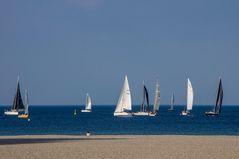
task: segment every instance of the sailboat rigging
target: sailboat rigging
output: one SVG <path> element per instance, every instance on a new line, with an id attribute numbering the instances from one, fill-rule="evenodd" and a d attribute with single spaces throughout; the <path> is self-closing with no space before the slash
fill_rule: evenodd
<path id="1" fill-rule="evenodd" d="M 25 105 L 25 110 L 23 114 L 18 115 L 18 118 L 28 118 L 29 116 L 28 107 L 29 109 L 28 98 L 28 93 L 26 89 L 25 94 L 25 103 L 24 107 Z"/>
<path id="2" fill-rule="evenodd" d="M 19 112 L 24 111 L 24 104 L 23 104 L 21 95 L 20 88 L 19 78 L 18 76 L 17 83 L 16 92 L 13 103 L 12 107 L 10 111 L 8 110 L 7 110 L 3 113 L 6 115 L 18 115 Z"/>
<path id="3" fill-rule="evenodd" d="M 122 90 L 121 91 L 121 92 L 118 102 L 116 106 L 116 108 L 114 112 L 114 116 L 132 116 L 131 109 L 132 111 L 131 95 L 131 94 L 130 90 L 127 76 L 125 76 L 125 78 Z"/>
<path id="4" fill-rule="evenodd" d="M 80 111 L 82 112 L 91 112 L 92 102 L 91 103 L 91 98 L 87 92 L 86 97 L 86 102 L 85 109 L 83 110 Z"/>
<path id="5" fill-rule="evenodd" d="M 140 107 L 140 111 L 135 113 L 133 113 L 133 115 L 138 116 L 148 116 L 149 114 L 149 110 L 150 112 L 149 107 L 149 97 L 147 89 L 144 83 L 143 84 L 143 95 L 142 102 Z M 146 101 L 146 106 L 145 103 L 145 99 Z"/>
<path id="6" fill-rule="evenodd" d="M 187 104 L 184 109 L 181 113 L 181 115 L 185 116 L 189 114 L 190 114 L 191 109 L 192 111 L 193 103 L 193 88 L 190 80 L 188 78 L 187 87 Z"/>
<path id="7" fill-rule="evenodd" d="M 172 111 L 174 110 L 174 104 L 175 100 L 174 97 L 174 93 L 172 93 L 171 101 L 170 108 L 167 110 Z"/>
<path id="8" fill-rule="evenodd" d="M 157 113 L 159 109 L 160 103 L 160 89 L 158 81 L 156 84 L 155 95 L 154 102 L 153 111 L 149 113 L 149 116 L 155 116 Z"/>
<path id="9" fill-rule="evenodd" d="M 221 78 L 219 78 L 219 82 L 218 87 L 216 100 L 213 110 L 208 112 L 204 112 L 206 113 L 204 114 L 209 116 L 210 115 L 215 116 L 220 114 L 221 110 L 222 103 L 223 99 L 223 91 L 222 82 Z"/>

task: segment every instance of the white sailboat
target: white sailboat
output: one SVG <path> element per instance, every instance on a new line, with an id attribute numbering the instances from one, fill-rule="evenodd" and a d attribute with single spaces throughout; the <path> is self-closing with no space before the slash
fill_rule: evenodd
<path id="1" fill-rule="evenodd" d="M 125 78 L 122 90 L 117 104 L 116 108 L 114 112 L 114 116 L 132 116 L 132 113 L 130 112 L 132 109 L 131 96 L 128 80 L 126 75 Z"/>
<path id="2" fill-rule="evenodd" d="M 216 102 L 212 111 L 206 112 L 205 111 L 205 115 L 215 116 L 220 114 L 221 110 L 222 103 L 223 99 L 223 90 L 221 78 L 219 78 L 219 81 L 217 93 Z"/>
<path id="3" fill-rule="evenodd" d="M 91 112 L 91 110 L 92 104 L 91 99 L 88 93 L 86 95 L 86 102 L 85 109 L 83 110 L 80 111 L 82 112 Z"/>
<path id="4" fill-rule="evenodd" d="M 142 103 L 140 109 L 140 111 L 138 112 L 133 113 L 133 115 L 138 116 L 148 116 L 149 114 L 149 97 L 147 89 L 144 83 L 143 84 L 143 96 Z M 145 98 L 146 100 L 146 106 L 145 103 Z"/>
<path id="5" fill-rule="evenodd" d="M 160 103 L 160 89 L 158 81 L 156 84 L 155 96 L 154 100 L 154 104 L 153 111 L 149 113 L 149 116 L 156 116 L 157 113 L 159 109 Z"/>
<path id="6" fill-rule="evenodd" d="M 174 97 L 174 93 L 172 93 L 171 102 L 170 108 L 167 110 L 172 111 L 174 110 L 174 104 L 175 100 Z"/>
<path id="7" fill-rule="evenodd" d="M 28 110 L 29 106 L 28 99 L 28 93 L 26 89 L 25 94 L 25 103 L 24 107 L 25 105 L 25 110 L 23 114 L 18 115 L 18 118 L 24 118 L 24 119 L 29 117 L 29 113 Z"/>
<path id="8" fill-rule="evenodd" d="M 19 76 L 17 80 L 17 85 L 16 92 L 13 103 L 11 110 L 5 110 L 4 114 L 7 115 L 18 115 L 19 112 L 24 111 L 24 104 L 23 104 L 20 90 Z"/>
<path id="9" fill-rule="evenodd" d="M 187 104 L 184 109 L 181 113 L 181 115 L 185 116 L 189 114 L 190 114 L 191 109 L 192 111 L 193 103 L 193 90 L 192 85 L 190 80 L 188 78 L 187 87 Z"/>

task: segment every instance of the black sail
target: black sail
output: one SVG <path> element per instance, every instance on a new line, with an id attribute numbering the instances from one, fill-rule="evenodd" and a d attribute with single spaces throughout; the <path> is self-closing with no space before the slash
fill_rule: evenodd
<path id="1" fill-rule="evenodd" d="M 145 86 L 144 85 L 144 90 L 147 104 L 147 111 L 149 111 L 149 97 L 148 92 Z"/>
<path id="2" fill-rule="evenodd" d="M 220 78 L 219 83 L 217 95 L 215 106 L 214 110 L 215 112 L 215 113 L 219 114 L 221 111 L 221 107 L 223 99 L 223 91 L 221 79 Z"/>
<path id="3" fill-rule="evenodd" d="M 12 109 L 18 110 L 19 109 L 24 109 L 24 105 L 23 105 L 20 89 L 20 85 L 18 80 L 17 85 L 16 94 L 14 98 L 13 105 Z"/>
<path id="4" fill-rule="evenodd" d="M 140 111 L 144 111 L 144 107 L 145 99 L 145 88 L 144 90 L 145 86 L 144 85 L 143 90 L 143 99 L 142 100 L 141 107 Z"/>

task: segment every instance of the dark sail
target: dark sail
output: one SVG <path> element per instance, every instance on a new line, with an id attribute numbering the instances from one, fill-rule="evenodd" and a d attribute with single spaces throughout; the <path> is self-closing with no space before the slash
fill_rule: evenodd
<path id="1" fill-rule="evenodd" d="M 20 88 L 19 79 L 17 83 L 16 95 L 15 95 L 12 109 L 19 110 L 20 109 L 24 109 L 24 105 L 23 104 L 21 95 Z"/>
<path id="2" fill-rule="evenodd" d="M 144 112 L 145 110 L 145 106 L 144 108 L 145 104 L 145 99 L 146 97 L 147 111 L 149 111 L 149 99 L 148 92 L 144 84 L 143 89 L 143 97 L 141 105 L 141 107 L 140 111 Z"/>
<path id="3" fill-rule="evenodd" d="M 145 96 L 145 88 L 144 90 L 145 86 L 144 85 L 143 90 L 143 97 L 140 110 L 141 111 L 143 112 L 144 110 Z"/>
<path id="4" fill-rule="evenodd" d="M 223 91 L 221 79 L 220 78 L 219 83 L 217 95 L 216 101 L 214 109 L 214 112 L 218 114 L 221 112 L 221 107 L 223 99 Z"/>
<path id="5" fill-rule="evenodd" d="M 151 111 L 149 109 L 149 99 L 148 92 L 145 86 L 144 85 L 144 90 L 147 104 L 147 111 Z"/>

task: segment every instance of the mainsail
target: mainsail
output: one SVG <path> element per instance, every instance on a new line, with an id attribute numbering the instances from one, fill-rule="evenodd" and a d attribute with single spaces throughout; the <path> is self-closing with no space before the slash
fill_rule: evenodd
<path id="1" fill-rule="evenodd" d="M 116 107 L 115 112 L 119 112 L 130 111 L 132 109 L 131 96 L 129 85 L 128 80 L 126 75 L 125 78 L 125 79 L 121 93 Z"/>
<path id="2" fill-rule="evenodd" d="M 149 111 L 149 98 L 147 89 L 145 85 L 143 85 L 143 97 L 141 105 L 141 110 L 139 111 L 144 112 L 145 110 Z M 147 108 L 145 108 L 145 98 L 146 100 Z"/>
<path id="3" fill-rule="evenodd" d="M 193 90 L 192 85 L 190 80 L 188 78 L 187 92 L 187 108 L 188 112 L 190 110 L 192 110 L 193 104 Z"/>
<path id="4" fill-rule="evenodd" d="M 153 110 L 154 108 L 153 112 L 157 112 L 159 110 L 159 106 L 160 102 L 159 104 L 160 100 L 160 93 L 159 84 L 157 81 L 156 86 L 155 95 L 154 102 L 154 106 Z"/>
<path id="5" fill-rule="evenodd" d="M 175 100 L 174 97 L 174 93 L 172 93 L 171 102 L 170 110 L 173 110 L 174 108 L 174 104 Z"/>
<path id="6" fill-rule="evenodd" d="M 20 89 L 19 79 L 18 77 L 17 84 L 16 93 L 14 99 L 12 109 L 15 110 L 24 109 L 24 106 L 22 100 Z"/>
<path id="7" fill-rule="evenodd" d="M 25 114 L 28 114 L 28 106 L 29 108 L 28 99 L 28 93 L 26 89 L 25 94 Z"/>
<path id="8" fill-rule="evenodd" d="M 214 112 L 218 114 L 221 112 L 221 107 L 223 99 L 223 91 L 221 79 L 220 77 L 219 82 L 217 94 L 216 103 L 215 102 Z"/>
<path id="9" fill-rule="evenodd" d="M 87 110 L 91 110 L 91 99 L 88 93 L 87 92 L 86 99 L 86 105 L 85 109 Z"/>

